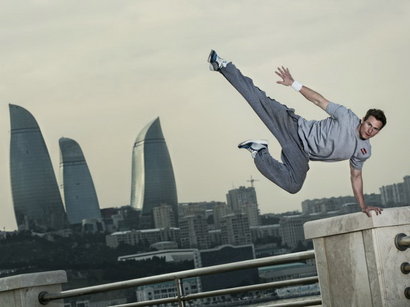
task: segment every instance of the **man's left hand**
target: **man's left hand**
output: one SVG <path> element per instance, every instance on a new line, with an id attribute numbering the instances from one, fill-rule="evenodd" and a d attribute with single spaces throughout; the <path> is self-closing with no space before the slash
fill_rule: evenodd
<path id="1" fill-rule="evenodd" d="M 383 209 L 378 207 L 370 206 L 366 206 L 366 208 L 363 208 L 362 211 L 364 213 L 369 217 L 371 217 L 370 212 L 371 210 L 372 212 L 372 210 L 376 212 L 376 215 L 378 215 L 382 213 Z"/>

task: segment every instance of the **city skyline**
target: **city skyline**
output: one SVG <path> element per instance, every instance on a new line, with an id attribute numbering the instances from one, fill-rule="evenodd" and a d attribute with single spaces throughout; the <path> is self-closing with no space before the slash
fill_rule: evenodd
<path id="1" fill-rule="evenodd" d="M 250 2 L 226 1 L 217 8 L 209 2 L 179 1 L 172 3 L 165 1 L 124 1 L 120 3 L 102 0 L 98 2 L 86 2 L 79 6 L 71 2 L 29 1 L 22 7 L 13 2 L 1 4 L 2 47 L 0 60 L 4 78 L 0 86 L 0 137 L 4 144 L 0 153 L 0 228 L 10 230 L 16 229 L 10 186 L 9 155 L 10 124 L 7 116 L 9 103 L 20 105 L 34 113 L 41 126 L 56 174 L 59 156 L 58 139 L 68 134 L 82 145 L 93 177 L 101 208 L 129 204 L 130 170 L 130 150 L 136 135 L 150 119 L 160 116 L 174 167 L 179 202 L 212 201 L 224 200 L 226 192 L 232 188 L 246 185 L 251 176 L 258 180 L 255 184 L 262 213 L 299 210 L 302 200 L 351 194 L 348 162 L 330 163 L 311 163 L 305 186 L 297 195 L 291 195 L 281 190 L 258 173 L 248 152 L 237 150 L 237 144 L 246 139 L 255 138 L 268 139 L 270 151 L 277 158 L 280 153 L 279 146 L 247 104 L 218 74 L 209 71 L 206 59 L 210 49 L 215 49 L 225 58 L 232 61 L 262 89 L 309 119 L 320 119 L 327 116 L 289 88 L 277 85 L 273 70 L 280 65 L 288 66 L 296 79 L 334 101 L 350 108 L 361 118 L 368 108 L 382 108 L 387 114 L 387 125 L 372 142 L 373 157 L 364 166 L 364 193 L 377 193 L 380 186 L 401 181 L 410 171 L 408 160 L 410 149 L 405 127 L 407 121 L 409 89 L 406 84 L 410 63 L 405 61 L 410 43 L 405 39 L 410 25 L 410 4 L 406 1 L 387 2 L 383 1 L 330 3 L 326 1 L 283 3 L 268 1 Z"/>
<path id="2" fill-rule="evenodd" d="M 147 124 L 139 133 L 134 143 L 132 154 L 133 159 L 132 167 L 131 206 L 139 209 L 146 214 L 156 208 L 158 209 L 173 202 L 177 205 L 175 183 L 169 154 L 160 124 L 160 119 L 156 118 Z M 79 224 L 84 219 L 100 219 L 101 215 L 93 182 L 83 153 L 79 144 L 74 140 L 62 136 L 59 140 L 60 150 L 60 187 L 62 191 L 68 222 L 72 224 Z M 20 167 L 11 173 L 13 178 L 18 178 L 22 170 L 26 170 L 25 181 L 29 178 L 37 177 L 35 191 L 45 191 L 42 186 L 49 177 L 56 179 L 53 173 L 50 158 L 39 127 L 33 115 L 23 108 L 15 105 L 10 105 L 11 131 L 11 161 Z M 237 213 L 244 213 L 249 220 L 249 225 L 254 226 L 259 224 L 256 192 L 253 186 L 255 180 L 251 177 L 250 181 L 251 187 L 242 186 L 227 191 L 225 207 Z M 380 194 L 365 195 L 368 205 L 391 205 L 408 203 L 410 195 L 410 176 L 403 177 L 403 181 L 379 187 Z M 344 196 L 337 200 L 338 206 L 332 203 L 328 204 L 329 199 L 324 198 L 302 201 L 302 210 L 305 214 L 304 205 L 313 204 L 321 206 L 312 210 L 324 210 L 323 205 L 333 205 L 333 210 L 341 210 L 346 205 L 352 205 L 353 196 L 348 196 L 346 201 Z M 32 185 L 16 186 L 16 191 L 22 191 L 27 190 L 34 200 L 34 204 L 38 203 L 36 195 L 32 190 Z M 15 208 L 33 213 L 37 212 L 35 206 L 25 207 L 20 204 L 20 195 L 16 194 L 17 202 Z M 167 223 L 175 227 L 175 219 L 172 223 L 167 216 L 170 214 L 163 211 L 160 224 Z M 51 221 L 55 220 L 54 214 L 48 215 L 43 208 L 43 214 L 36 216 L 46 221 L 45 216 L 49 216 Z M 36 229 L 28 219 L 24 228 Z M 42 193 L 41 198 L 44 203 L 49 202 L 47 194 Z M 171 191 L 164 192 L 164 187 L 171 187 Z M 50 193 L 50 199 L 55 199 L 55 193 Z M 356 210 L 352 208 L 354 212 L 360 208 L 355 204 Z M 52 184 L 48 190 L 53 192 Z M 163 182 L 151 186 L 155 182 Z M 147 186 L 145 181 L 152 183 Z M 253 210 L 251 205 L 256 205 Z M 11 170 L 15 169 L 11 164 Z M 22 180 L 14 180 L 18 183 Z M 143 228 L 149 225 L 145 223 Z M 183 214 L 182 218 L 188 217 Z M 148 227 L 153 228 L 154 224 Z"/>

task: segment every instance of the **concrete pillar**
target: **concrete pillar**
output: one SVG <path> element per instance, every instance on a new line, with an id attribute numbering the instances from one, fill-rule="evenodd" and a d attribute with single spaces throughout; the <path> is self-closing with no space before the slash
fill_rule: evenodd
<path id="1" fill-rule="evenodd" d="M 62 289 L 61 284 L 67 282 L 67 276 L 65 271 L 53 271 L 47 272 L 25 274 L 13 276 L 0 279 L 0 306 L 15 307 L 45 307 L 39 303 L 38 296 L 42 291 L 46 291 L 52 293 L 60 292 Z M 62 300 L 49 302 L 46 306 L 51 307 L 62 307 L 64 304 Z"/>
<path id="2" fill-rule="evenodd" d="M 400 306 L 410 306 L 410 299 L 407 299 L 404 293 L 406 288 L 410 286 L 410 275 L 402 273 L 400 268 L 402 263 L 410 261 L 410 248 L 404 251 L 398 250 L 395 245 L 395 238 L 397 234 L 402 233 L 410 235 L 410 207 L 386 208 L 381 215 L 377 216 L 372 211 L 372 216 L 368 217 L 363 213 L 356 213 L 308 222 L 304 225 L 305 239 L 313 239 L 323 306 L 391 307 Z"/>

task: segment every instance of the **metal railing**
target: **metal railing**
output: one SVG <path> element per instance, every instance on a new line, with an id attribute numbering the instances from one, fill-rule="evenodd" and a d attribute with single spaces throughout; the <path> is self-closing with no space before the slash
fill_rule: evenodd
<path id="1" fill-rule="evenodd" d="M 264 283 L 252 285 L 218 290 L 184 295 L 182 284 L 182 279 L 192 277 L 196 277 L 230 271 L 282 264 L 315 258 L 314 250 L 302 252 L 261 258 L 237 262 L 205 267 L 182 271 L 141 278 L 106 284 L 64 291 L 56 293 L 41 292 L 39 295 L 39 301 L 43 306 L 52 301 L 66 298 L 98 293 L 139 286 L 171 281 L 175 281 L 178 296 L 139 302 L 131 303 L 115 306 L 117 307 L 146 306 L 169 303 L 178 302 L 180 307 L 184 307 L 186 301 L 203 298 L 236 293 L 295 285 L 318 283 L 318 276 L 276 282 Z M 304 300 L 303 305 L 305 306 L 322 303 L 320 299 Z M 302 306 L 300 303 L 288 304 L 285 306 Z"/>

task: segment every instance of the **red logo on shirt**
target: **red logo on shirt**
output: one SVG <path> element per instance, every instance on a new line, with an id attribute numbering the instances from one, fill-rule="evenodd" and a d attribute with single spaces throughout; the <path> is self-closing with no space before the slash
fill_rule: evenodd
<path id="1" fill-rule="evenodd" d="M 367 154 L 367 150 L 365 148 L 361 148 L 361 153 L 364 154 L 362 155 Z"/>

